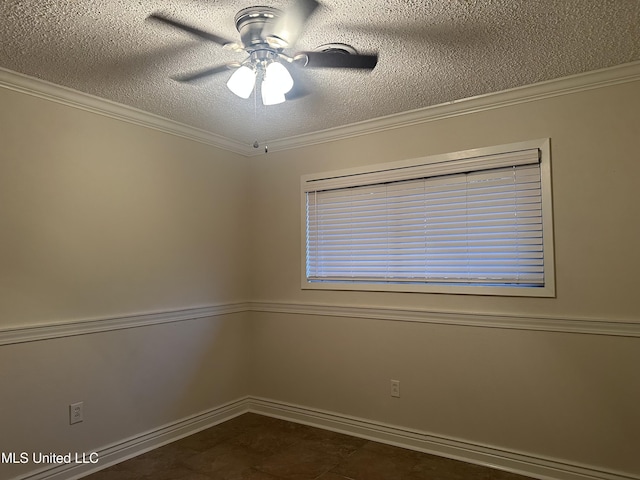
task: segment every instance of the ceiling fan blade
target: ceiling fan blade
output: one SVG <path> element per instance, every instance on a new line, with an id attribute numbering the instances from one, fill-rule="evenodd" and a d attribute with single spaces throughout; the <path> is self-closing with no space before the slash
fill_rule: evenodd
<path id="1" fill-rule="evenodd" d="M 300 99 L 305 97 L 313 93 L 313 91 L 306 82 L 301 79 L 299 75 L 294 76 L 295 82 L 291 90 L 285 94 L 285 100 L 290 101 Z"/>
<path id="2" fill-rule="evenodd" d="M 235 68 L 241 66 L 238 64 L 226 64 L 218 66 L 209 68 L 202 70 L 181 75 L 174 76 L 170 77 L 174 80 L 187 83 L 202 79 L 213 75 L 227 71 L 232 68 Z"/>
<path id="3" fill-rule="evenodd" d="M 232 41 L 184 23 L 172 19 L 158 13 L 152 13 L 147 19 L 157 21 L 174 27 L 198 37 L 202 39 L 223 45 L 233 43 Z"/>
<path id="4" fill-rule="evenodd" d="M 274 48 L 285 48 L 293 46 L 302 32 L 303 27 L 309 18 L 320 4 L 315 0 L 295 0 L 291 6 L 285 10 L 282 16 L 278 17 L 274 23 L 264 29 L 263 34 L 270 46 Z"/>
<path id="5" fill-rule="evenodd" d="M 377 64 L 378 58 L 378 54 L 349 54 L 335 51 L 317 52 L 303 52 L 296 54 L 295 59 L 301 61 L 303 66 L 307 68 L 334 68 L 363 69 L 370 70 L 374 69 Z"/>

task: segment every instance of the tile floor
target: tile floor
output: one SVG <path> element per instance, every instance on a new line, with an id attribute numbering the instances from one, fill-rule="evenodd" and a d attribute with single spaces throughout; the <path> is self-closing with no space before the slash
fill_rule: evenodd
<path id="1" fill-rule="evenodd" d="M 86 480 L 282 480 L 531 480 L 526 477 L 378 443 L 346 435 L 259 415 L 248 413 L 119 464 L 87 476 Z"/>

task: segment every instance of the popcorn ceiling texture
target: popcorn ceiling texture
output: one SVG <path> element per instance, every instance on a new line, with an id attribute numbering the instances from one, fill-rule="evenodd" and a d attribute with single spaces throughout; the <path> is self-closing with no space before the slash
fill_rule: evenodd
<path id="1" fill-rule="evenodd" d="M 378 51 L 380 59 L 374 72 L 294 69 L 294 77 L 312 94 L 284 104 L 267 107 L 234 96 L 224 85 L 231 73 L 223 73 L 196 84 L 181 84 L 168 78 L 173 75 L 244 59 L 246 54 L 229 51 L 216 44 L 203 42 L 177 30 L 144 19 L 155 10 L 238 42 L 233 18 L 238 10 L 253 5 L 266 5 L 284 9 L 289 2 L 278 0 L 135 0 L 1 0 L 0 5 L 0 67 L 12 70 L 134 107 L 249 144 L 255 139 L 279 139 L 524 85 L 621 64 L 640 59 L 640 0 L 324 0 L 296 46 L 297 50 L 311 49 L 326 43 L 340 42 L 352 45 L 360 52 Z"/>

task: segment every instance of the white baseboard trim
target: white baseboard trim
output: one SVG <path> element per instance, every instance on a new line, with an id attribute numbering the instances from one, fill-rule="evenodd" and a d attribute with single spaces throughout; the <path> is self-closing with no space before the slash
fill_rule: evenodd
<path id="1" fill-rule="evenodd" d="M 231 419 L 248 411 L 248 398 L 242 398 L 204 412 L 113 444 L 96 451 L 99 459 L 98 464 L 66 464 L 48 468 L 23 476 L 16 477 L 12 480 L 75 480 L 157 448 Z"/>
<path id="2" fill-rule="evenodd" d="M 520 452 L 511 451 L 391 425 L 342 414 L 256 397 L 248 397 L 248 411 L 367 439 L 378 442 L 499 469 L 531 477 L 547 480 L 640 480 L 640 478 L 623 473 L 603 470 L 586 465 L 573 464 L 558 459 L 542 458 Z"/>
<path id="3" fill-rule="evenodd" d="M 201 413 L 124 440 L 97 450 L 99 460 L 98 464 L 67 464 L 47 468 L 22 476 L 16 477 L 11 480 L 75 480 L 221 423 L 247 412 L 278 418 L 383 443 L 507 471 L 544 480 L 640 480 L 638 476 L 568 462 L 556 459 L 545 458 L 438 435 L 328 411 L 257 397 L 248 396 Z"/>

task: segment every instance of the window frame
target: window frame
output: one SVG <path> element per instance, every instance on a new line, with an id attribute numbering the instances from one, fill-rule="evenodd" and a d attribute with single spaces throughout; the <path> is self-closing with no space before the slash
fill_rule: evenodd
<path id="1" fill-rule="evenodd" d="M 541 139 L 466 150 L 347 169 L 303 175 L 301 181 L 301 289 L 306 290 L 370 291 L 379 292 L 399 292 L 512 296 L 533 297 L 555 297 L 555 275 L 551 170 L 550 147 L 550 138 Z M 544 264 L 544 286 L 540 286 L 453 284 L 435 284 L 426 282 L 414 283 L 390 283 L 384 282 L 368 283 L 349 280 L 339 281 L 308 281 L 306 274 L 307 253 L 306 249 L 307 227 L 306 197 L 305 186 L 310 182 L 335 178 L 395 170 L 400 168 L 415 167 L 467 159 L 475 157 L 507 153 L 529 149 L 538 149 L 540 153 L 540 169 L 542 196 L 543 260 Z"/>

